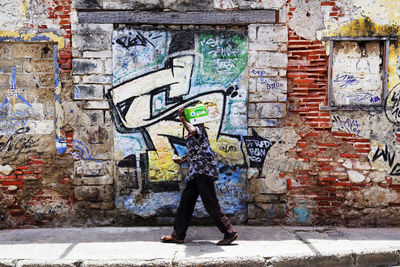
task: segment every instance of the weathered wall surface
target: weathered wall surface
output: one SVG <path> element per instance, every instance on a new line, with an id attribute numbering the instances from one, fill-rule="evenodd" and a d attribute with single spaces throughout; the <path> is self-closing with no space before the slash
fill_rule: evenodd
<path id="1" fill-rule="evenodd" d="M 263 224 L 321 225 L 332 224 L 355 226 L 398 225 L 400 212 L 399 161 L 399 92 L 398 9 L 400 5 L 394 1 L 325 0 L 321 1 L 291 0 L 258 1 L 226 0 L 195 1 L 87 0 L 23 0 L 0 3 L 4 15 L 0 21 L 0 168 L 0 227 L 141 224 L 167 224 L 172 222 L 184 184 L 185 170 L 172 163 L 172 156 L 185 154 L 183 128 L 176 115 L 180 107 L 196 101 L 215 102 L 221 115 L 218 120 L 206 124 L 211 144 L 218 158 L 220 174 L 216 187 L 222 207 L 236 223 Z M 215 26 L 193 25 L 140 25 L 79 23 L 77 18 L 80 11 L 120 10 L 166 12 L 250 10 L 271 9 L 278 13 L 275 24 L 225 25 Z M 199 202 L 194 213 L 200 222 L 207 215 Z M 330 42 L 326 37 L 348 37 Z M 374 41 L 365 37 L 381 37 Z"/>
<path id="2" fill-rule="evenodd" d="M 288 221 L 292 223 L 313 224 L 341 224 L 353 226 L 366 225 L 378 226 L 383 225 L 398 225 L 399 189 L 397 179 L 396 155 L 398 144 L 396 122 L 398 67 L 397 41 L 391 41 L 388 53 L 388 89 L 382 89 L 383 83 L 384 50 L 382 42 L 366 41 L 334 42 L 333 48 L 332 89 L 332 99 L 335 106 L 344 106 L 352 110 L 346 111 L 324 109 L 328 104 L 328 88 L 329 42 L 320 42 L 323 36 L 371 37 L 375 36 L 398 37 L 398 27 L 395 13 L 398 3 L 390 1 L 322 1 L 318 4 L 292 0 L 288 2 L 289 14 L 289 51 L 288 78 L 291 85 L 289 91 L 289 106 L 291 121 L 303 127 L 293 127 L 301 137 L 296 146 L 291 152 L 291 156 L 309 163 L 308 169 L 285 173 L 284 177 L 288 178 Z M 300 27 L 298 21 L 303 20 L 305 11 L 309 27 Z M 384 100 L 382 90 L 386 90 L 389 96 Z M 370 110 L 360 111 L 361 107 L 370 107 Z"/>
<path id="3" fill-rule="evenodd" d="M 69 183 L 73 175 L 73 159 L 67 145 L 67 135 L 63 123 L 64 111 L 61 106 L 70 92 L 72 83 L 69 74 L 71 67 L 71 50 L 70 1 L 17 1 L 7 2 L 3 1 L 0 5 L 5 14 L 1 20 L 0 43 L 0 98 L 1 128 L 0 133 L 1 157 L 0 196 L 0 227 L 19 227 L 31 225 L 52 225 L 63 220 L 67 223 L 74 215 L 73 202 L 74 204 L 73 188 Z"/>

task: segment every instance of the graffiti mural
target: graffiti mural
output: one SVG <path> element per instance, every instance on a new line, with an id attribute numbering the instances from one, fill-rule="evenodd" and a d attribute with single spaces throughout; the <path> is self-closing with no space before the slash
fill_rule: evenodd
<path id="1" fill-rule="evenodd" d="M 246 119 L 247 83 L 247 52 L 248 40 L 246 34 L 234 32 L 223 32 L 163 31 L 159 30 L 147 31 L 125 28 L 113 31 L 113 86 L 106 95 L 110 100 L 115 128 L 115 157 L 117 161 L 118 180 L 132 180 L 131 184 L 122 182 L 118 190 L 117 205 L 142 216 L 148 216 L 161 206 L 177 206 L 179 197 L 179 181 L 185 178 L 184 169 L 172 162 L 174 155 L 181 156 L 186 153 L 185 142 L 186 133 L 178 118 L 177 109 L 200 102 L 204 103 L 209 102 L 215 103 L 220 111 L 218 120 L 206 123 L 211 145 L 216 154 L 219 164 L 220 176 L 217 184 L 221 205 L 228 207 L 228 214 L 245 210 L 247 166 L 244 151 L 243 136 L 247 135 Z M 149 193 L 139 201 L 133 190 L 126 188 L 126 184 L 135 185 L 134 189 Z M 123 177 L 125 173 L 132 177 Z"/>

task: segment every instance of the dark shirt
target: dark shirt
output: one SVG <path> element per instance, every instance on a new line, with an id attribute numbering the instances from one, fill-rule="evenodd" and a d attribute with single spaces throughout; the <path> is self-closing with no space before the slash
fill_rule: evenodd
<path id="1" fill-rule="evenodd" d="M 188 173 L 187 182 L 193 179 L 199 175 L 206 175 L 210 177 L 213 181 L 217 180 L 219 175 L 214 153 L 211 148 L 208 137 L 207 133 L 203 125 L 196 126 L 197 130 L 197 135 L 190 135 L 187 139 L 186 145 L 187 149 L 187 154 L 186 154 L 189 166 Z"/>

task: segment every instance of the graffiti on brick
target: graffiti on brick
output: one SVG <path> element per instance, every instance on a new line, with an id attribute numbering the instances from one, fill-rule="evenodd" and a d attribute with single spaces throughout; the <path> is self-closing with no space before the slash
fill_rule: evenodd
<path id="1" fill-rule="evenodd" d="M 292 172 L 299 169 L 303 169 L 306 165 L 304 164 L 306 163 L 290 158 L 282 160 L 276 159 L 274 159 L 268 160 L 267 164 L 267 171 L 270 172 L 275 172 L 273 171 L 282 172 Z"/>
<path id="2" fill-rule="evenodd" d="M 261 137 L 256 133 L 254 129 L 252 129 L 253 135 L 254 136 L 243 136 L 249 158 L 250 163 L 250 167 L 258 168 L 260 169 L 262 168 L 268 151 L 275 143 L 275 141 L 271 141 Z"/>
<path id="3" fill-rule="evenodd" d="M 0 152 L 12 152 L 14 153 L 29 152 L 29 149 L 35 147 L 37 144 L 37 140 L 34 139 L 33 136 L 26 136 L 22 135 L 30 131 L 29 127 L 24 127 L 15 131 L 14 135 L 8 136 L 0 135 Z"/>
<path id="4" fill-rule="evenodd" d="M 389 149 L 387 144 L 386 143 L 383 149 L 381 146 L 378 146 L 375 152 L 373 153 L 372 162 L 374 162 L 379 159 L 382 158 L 383 161 L 388 164 L 388 165 L 391 169 L 389 175 L 396 176 L 400 176 L 400 164 L 396 159 L 396 153 L 395 151 L 391 152 Z"/>
<path id="5" fill-rule="evenodd" d="M 343 131 L 351 134 L 355 134 L 359 135 L 361 131 L 359 122 L 356 120 L 349 118 L 342 119 L 340 116 L 336 115 L 335 114 L 332 118 L 332 122 L 336 124 L 338 128 L 339 131 Z"/>
<path id="6" fill-rule="evenodd" d="M 398 84 L 392 89 L 391 90 L 386 99 L 385 104 L 385 112 L 387 119 L 393 123 L 399 123 L 400 121 L 400 84 Z"/>

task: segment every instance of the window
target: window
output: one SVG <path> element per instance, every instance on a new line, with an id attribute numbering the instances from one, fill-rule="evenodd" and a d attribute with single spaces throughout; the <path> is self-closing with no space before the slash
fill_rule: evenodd
<path id="1" fill-rule="evenodd" d="M 395 39 L 391 37 L 332 37 L 322 39 L 330 42 L 330 53 L 328 77 L 328 105 L 327 109 L 349 110 L 370 109 L 378 109 L 383 107 L 386 96 L 387 90 L 388 59 L 390 40 Z"/>

